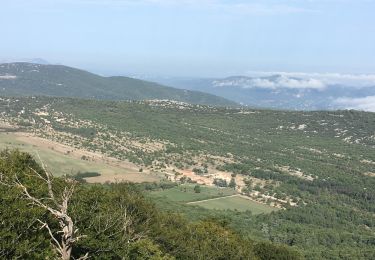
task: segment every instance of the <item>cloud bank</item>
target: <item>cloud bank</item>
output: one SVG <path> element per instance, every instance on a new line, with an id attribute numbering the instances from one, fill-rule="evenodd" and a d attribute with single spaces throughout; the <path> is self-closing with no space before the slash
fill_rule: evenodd
<path id="1" fill-rule="evenodd" d="M 283 75 L 279 76 L 261 77 L 257 78 L 239 77 L 230 78 L 222 80 L 217 80 L 213 82 L 213 87 L 218 87 L 231 86 L 245 88 L 253 88 L 276 89 L 280 88 L 297 89 L 312 89 L 323 90 L 326 86 L 324 83 L 318 80 L 310 78 L 307 79 L 293 78 Z"/>
<path id="2" fill-rule="evenodd" d="M 375 112 L 375 96 L 366 96 L 368 97 L 360 98 L 340 98 L 335 100 L 335 104 L 343 108 L 348 109 L 362 110 L 365 111 Z"/>
<path id="3" fill-rule="evenodd" d="M 245 74 L 252 77 L 268 77 L 274 75 L 280 75 L 285 78 L 294 79 L 299 79 L 301 87 L 306 83 L 307 83 L 304 88 L 320 88 L 316 86 L 323 86 L 338 85 L 348 87 L 358 88 L 369 87 L 375 87 L 375 74 L 352 74 L 330 73 L 313 73 L 291 72 L 270 72 L 254 71 L 250 71 Z"/>

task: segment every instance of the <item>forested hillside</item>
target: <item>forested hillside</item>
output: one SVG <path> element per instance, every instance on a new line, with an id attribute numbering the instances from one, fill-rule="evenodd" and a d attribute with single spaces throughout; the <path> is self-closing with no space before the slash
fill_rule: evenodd
<path id="1" fill-rule="evenodd" d="M 111 100 L 133 100 L 156 99 L 164 99 L 177 100 L 197 104 L 202 104 L 226 106 L 236 106 L 236 103 L 223 98 L 197 91 L 184 90 L 163 86 L 156 83 L 125 77 L 104 77 L 81 70 L 61 65 L 47 65 L 27 63 L 7 63 L 5 64 L 0 64 L 0 95 L 13 96 L 47 96 L 70 97 Z"/>
<path id="2" fill-rule="evenodd" d="M 19 126 L 25 131 L 78 148 L 82 148 L 135 163 L 144 170 L 160 172 L 178 184 L 189 182 L 221 187 L 228 186 L 252 200 L 275 209 L 272 213 L 256 215 L 249 212 L 211 210 L 171 200 L 168 196 L 164 198 L 151 196 L 157 203 L 157 208 L 182 214 L 197 220 L 214 217 L 220 219 L 247 238 L 275 242 L 295 247 L 308 259 L 373 259 L 375 255 L 375 131 L 375 114 L 356 111 L 289 112 L 282 111 L 222 108 L 187 104 L 179 102 L 163 101 L 116 102 L 57 98 L 21 98 L 15 99 L 3 98 L 0 103 L 3 123 Z M 152 186 L 145 190 L 154 190 Z"/>

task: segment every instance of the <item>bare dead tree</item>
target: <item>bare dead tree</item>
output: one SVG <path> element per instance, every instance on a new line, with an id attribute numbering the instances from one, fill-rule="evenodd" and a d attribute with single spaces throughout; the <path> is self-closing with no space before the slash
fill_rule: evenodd
<path id="1" fill-rule="evenodd" d="M 46 210 L 59 222 L 60 230 L 54 233 L 48 224 L 39 219 L 36 220 L 41 224 L 40 229 L 46 228 L 52 241 L 52 245 L 59 255 L 62 260 L 70 260 L 74 244 L 79 240 L 86 236 L 82 235 L 78 235 L 78 230 L 75 226 L 75 224 L 68 212 L 68 207 L 76 186 L 76 182 L 74 181 L 67 182 L 67 185 L 57 200 L 57 198 L 53 190 L 53 176 L 46 168 L 38 153 L 37 154 L 42 165 L 45 174 L 41 174 L 34 169 L 30 168 L 34 176 L 42 180 L 47 185 L 48 193 L 48 197 L 42 198 L 38 198 L 30 194 L 28 188 L 21 182 L 17 176 L 16 176 L 13 184 L 6 183 L 0 180 L 2 184 L 9 186 L 14 186 L 21 189 L 24 196 L 27 200 L 30 200 L 32 205 L 37 206 Z M 89 258 L 87 254 L 77 259 L 84 260 Z M 44 201 L 51 201 L 48 204 Z"/>
<path id="2" fill-rule="evenodd" d="M 41 173 L 29 166 L 30 174 L 24 174 L 31 178 L 38 178 L 48 188 L 45 197 L 36 197 L 33 193 L 16 175 L 14 179 L 5 178 L 0 172 L 0 184 L 13 188 L 18 188 L 22 193 L 23 197 L 31 202 L 30 204 L 45 210 L 58 221 L 59 226 L 59 230 L 54 230 L 47 222 L 37 218 L 33 223 L 40 223 L 40 229 L 45 229 L 48 233 L 51 239 L 51 244 L 62 260 L 68 260 L 72 259 L 72 251 L 76 242 L 85 237 L 85 235 L 80 235 L 75 225 L 79 222 L 74 222 L 69 212 L 75 205 L 69 204 L 76 188 L 77 181 L 67 179 L 65 187 L 62 192 L 55 192 L 55 188 L 53 175 L 49 172 L 37 152 L 37 154 L 43 170 Z M 125 201 L 117 202 L 115 206 L 116 210 L 106 209 L 101 208 L 99 202 L 95 200 L 91 205 L 87 212 L 87 217 L 83 217 L 80 221 L 87 221 L 88 228 L 92 230 L 97 234 L 101 234 L 111 238 L 120 238 L 124 244 L 131 244 L 147 237 L 150 229 L 136 230 L 137 223 L 140 219 L 136 209 L 129 207 Z M 142 224 L 147 227 L 150 223 L 152 217 L 148 216 L 142 219 Z M 108 251 L 112 251 L 111 246 L 108 248 L 102 248 L 98 244 L 98 250 L 92 254 Z M 76 260 L 84 260 L 89 258 L 88 252 L 87 254 Z M 0 249 L 0 256 L 3 254 Z"/>

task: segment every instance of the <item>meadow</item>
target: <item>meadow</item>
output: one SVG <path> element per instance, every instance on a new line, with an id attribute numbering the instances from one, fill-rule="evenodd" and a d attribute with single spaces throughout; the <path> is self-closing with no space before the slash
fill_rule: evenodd
<path id="1" fill-rule="evenodd" d="M 233 189 L 204 186 L 200 186 L 200 192 L 196 193 L 194 190 L 195 185 L 189 184 L 184 184 L 169 189 L 153 191 L 149 195 L 154 199 L 162 199 L 166 201 L 178 203 L 185 206 L 199 206 L 207 209 L 220 210 L 249 211 L 253 214 L 269 213 L 278 209 L 247 199 L 237 194 Z"/>
<path id="2" fill-rule="evenodd" d="M 254 215 L 265 213 L 266 214 L 271 212 L 277 210 L 277 209 L 264 204 L 259 203 L 243 197 L 238 195 L 233 195 L 235 196 L 230 196 L 213 199 L 205 200 L 189 203 L 189 205 L 194 205 L 202 207 L 209 209 L 220 210 L 248 211 L 249 211 Z"/>
<path id="3" fill-rule="evenodd" d="M 18 149 L 22 151 L 30 153 L 39 163 L 43 162 L 49 171 L 51 171 L 55 176 L 74 175 L 78 173 L 91 172 L 98 172 L 100 176 L 87 179 L 88 182 L 96 182 L 103 183 L 107 181 L 122 180 L 127 181 L 138 182 L 157 181 L 161 179 L 155 175 L 148 175 L 141 173 L 134 169 L 111 165 L 98 161 L 89 161 L 76 158 L 71 154 L 63 153 L 56 148 L 58 147 L 51 145 L 48 146 L 39 144 L 38 145 L 29 143 L 27 138 L 22 138 L 15 132 L 0 132 L 0 149 Z"/>

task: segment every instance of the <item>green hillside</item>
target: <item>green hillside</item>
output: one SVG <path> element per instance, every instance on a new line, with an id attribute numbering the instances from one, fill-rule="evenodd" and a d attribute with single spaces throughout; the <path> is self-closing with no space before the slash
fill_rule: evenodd
<path id="1" fill-rule="evenodd" d="M 374 259 L 375 255 L 375 176 L 375 113 L 348 111 L 291 112 L 283 111 L 222 108 L 184 104 L 168 101 L 151 101 L 125 102 L 84 100 L 65 98 L 4 98 L 0 100 L 1 119 L 9 124 L 13 124 L 42 137 L 136 163 L 141 167 L 168 174 L 180 183 L 195 182 L 182 175 L 186 171 L 194 172 L 197 177 L 225 175 L 236 179 L 238 191 L 252 200 L 278 209 L 271 213 L 258 215 L 247 212 L 210 209 L 163 197 L 154 198 L 160 208 L 185 215 L 190 219 L 220 219 L 245 236 L 255 239 L 266 240 L 292 246 L 303 252 L 307 259 Z M 221 177 L 212 177 L 216 186 L 229 186 Z M 170 191 L 186 193 L 180 197 L 193 196 L 181 187 Z M 151 185 L 148 190 L 155 189 Z"/>
<path id="2" fill-rule="evenodd" d="M 70 97 L 111 100 L 136 100 L 159 99 L 164 99 L 180 101 L 196 104 L 202 104 L 226 106 L 234 106 L 236 103 L 223 98 L 201 92 L 177 89 L 160 85 L 156 83 L 144 81 L 126 77 L 104 77 L 90 73 L 86 71 L 59 65 L 46 65 L 27 63 L 8 63 L 6 64 L 0 64 L 0 95 L 7 96 L 47 96 Z"/>

